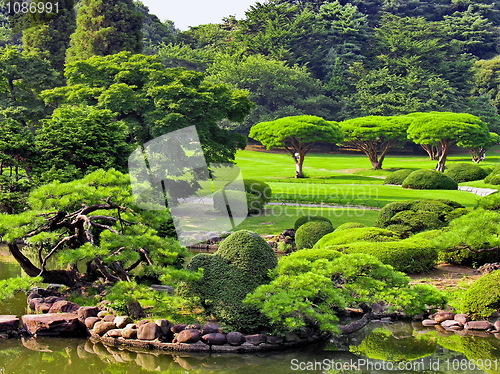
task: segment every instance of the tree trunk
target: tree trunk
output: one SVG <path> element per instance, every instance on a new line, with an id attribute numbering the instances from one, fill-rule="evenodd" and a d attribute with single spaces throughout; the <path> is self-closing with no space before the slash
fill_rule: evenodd
<path id="1" fill-rule="evenodd" d="M 439 147 L 432 145 L 421 144 L 421 147 L 426 151 L 429 156 L 430 160 L 436 161 L 439 159 L 440 155 Z"/>
<path id="2" fill-rule="evenodd" d="M 296 171 L 295 178 L 304 178 L 303 171 L 304 156 L 300 155 L 298 160 L 296 163 Z"/>
<path id="3" fill-rule="evenodd" d="M 447 158 L 448 153 L 450 146 L 449 142 L 445 141 L 444 141 L 442 142 L 441 143 L 441 150 L 439 160 L 437 164 L 436 169 L 437 171 L 444 172 L 445 170 L 445 166 Z"/>

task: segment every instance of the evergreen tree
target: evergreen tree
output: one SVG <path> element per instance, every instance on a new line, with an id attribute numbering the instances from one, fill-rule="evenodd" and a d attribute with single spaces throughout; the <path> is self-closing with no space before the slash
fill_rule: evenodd
<path id="1" fill-rule="evenodd" d="M 137 10 L 135 5 L 132 0 L 83 0 L 82 6 L 78 9 L 77 25 L 76 30 L 71 37 L 70 46 L 67 52 L 66 60 L 69 62 L 83 60 L 95 55 L 102 56 L 114 54 L 124 51 L 137 52 L 142 52 L 142 32 L 143 16 Z"/>

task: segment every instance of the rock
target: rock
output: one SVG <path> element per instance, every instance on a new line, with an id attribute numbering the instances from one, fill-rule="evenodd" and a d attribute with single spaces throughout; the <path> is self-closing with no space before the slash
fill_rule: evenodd
<path id="1" fill-rule="evenodd" d="M 161 329 L 156 323 L 150 322 L 143 325 L 142 325 L 138 328 L 137 337 L 140 340 L 154 340 L 160 338 L 161 334 Z"/>
<path id="2" fill-rule="evenodd" d="M 285 342 L 295 342 L 299 340 L 299 338 L 295 332 L 289 332 L 285 335 L 284 340 L 285 338 Z"/>
<path id="3" fill-rule="evenodd" d="M 439 323 L 443 322 L 447 320 L 453 320 L 455 316 L 455 314 L 451 312 L 448 312 L 445 311 L 441 312 L 435 313 L 434 320 Z"/>
<path id="4" fill-rule="evenodd" d="M 202 335 L 214 333 L 219 333 L 220 331 L 220 325 L 213 323 L 208 323 L 204 325 L 201 330 Z"/>
<path id="5" fill-rule="evenodd" d="M 470 320 L 469 316 L 466 314 L 456 314 L 454 318 L 455 321 L 459 322 L 460 325 L 463 326 Z"/>
<path id="6" fill-rule="evenodd" d="M 307 327 L 308 328 L 304 328 L 297 331 L 297 336 L 301 339 L 307 339 L 314 335 L 314 331 L 311 328 Z"/>
<path id="7" fill-rule="evenodd" d="M 88 317 L 97 317 L 99 310 L 97 307 L 86 306 L 82 306 L 77 310 L 77 314 L 80 321 L 84 322 Z"/>
<path id="8" fill-rule="evenodd" d="M 220 333 L 211 333 L 204 335 L 201 337 L 203 341 L 207 344 L 212 345 L 222 345 L 226 343 L 226 337 L 224 334 Z"/>
<path id="9" fill-rule="evenodd" d="M 49 311 L 49 313 L 69 313 L 76 314 L 80 306 L 72 302 L 70 302 L 66 300 L 59 300 L 52 304 L 52 305 Z"/>
<path id="10" fill-rule="evenodd" d="M 29 334 L 40 336 L 65 336 L 76 337 L 85 336 L 87 332 L 83 324 L 78 320 L 78 316 L 76 314 L 64 313 L 59 313 L 57 314 L 27 315 L 22 317 L 23 326 Z"/>
<path id="11" fill-rule="evenodd" d="M 150 287 L 154 290 L 164 292 L 171 295 L 174 294 L 175 289 L 171 286 L 161 285 L 156 285 L 154 284 Z"/>
<path id="12" fill-rule="evenodd" d="M 174 324 L 170 329 L 172 333 L 179 333 L 184 330 L 187 326 L 187 324 Z"/>
<path id="13" fill-rule="evenodd" d="M 268 335 L 266 338 L 266 342 L 269 344 L 282 344 L 284 341 L 284 339 L 285 338 L 276 336 Z"/>
<path id="14" fill-rule="evenodd" d="M 127 316 L 116 316 L 113 321 L 119 330 L 120 329 L 125 327 L 129 324 L 132 323 L 132 320 Z"/>
<path id="15" fill-rule="evenodd" d="M 492 326 L 492 324 L 488 321 L 468 321 L 464 326 L 465 329 L 468 330 L 487 330 L 491 328 Z"/>
<path id="16" fill-rule="evenodd" d="M 391 323 L 392 321 L 393 320 L 389 317 L 384 317 L 383 319 L 382 317 L 380 321 L 383 323 Z"/>
<path id="17" fill-rule="evenodd" d="M 458 321 L 454 320 L 446 320 L 441 323 L 441 326 L 445 328 L 449 328 L 453 326 L 460 326 L 460 323 Z"/>
<path id="18" fill-rule="evenodd" d="M 166 336 L 171 334 L 170 327 L 172 326 L 171 322 L 165 319 L 160 319 L 155 321 L 155 323 L 159 326 L 160 330 L 162 336 Z"/>
<path id="19" fill-rule="evenodd" d="M 199 330 L 195 329 L 187 329 L 189 330 L 184 330 L 179 333 L 176 338 L 177 342 L 180 343 L 195 343 L 199 341 L 201 336 L 201 334 Z"/>
<path id="20" fill-rule="evenodd" d="M 19 326 L 20 320 L 14 315 L 0 315 L 0 332 L 4 332 L 16 330 L 20 327 Z"/>
<path id="21" fill-rule="evenodd" d="M 96 334 L 101 336 L 105 334 L 107 332 L 113 329 L 116 329 L 116 325 L 112 322 L 100 321 L 94 324 L 92 331 Z"/>
<path id="22" fill-rule="evenodd" d="M 150 320 L 141 320 L 136 323 L 138 329 L 141 326 L 151 322 Z"/>
<path id="23" fill-rule="evenodd" d="M 32 299 L 39 298 L 44 298 L 39 293 L 35 292 L 30 292 L 27 297 L 27 299 L 28 301 Z"/>
<path id="24" fill-rule="evenodd" d="M 113 330 L 109 330 L 106 334 L 108 336 L 114 338 L 122 337 L 122 329 L 111 329 Z"/>
<path id="25" fill-rule="evenodd" d="M 0 333 L 0 340 L 4 340 L 9 339 L 9 335 L 6 333 Z"/>
<path id="26" fill-rule="evenodd" d="M 100 321 L 101 320 L 97 317 L 87 317 L 84 322 L 85 326 L 89 329 L 92 330 L 95 324 L 96 323 Z M 81 321 L 80 317 L 79 320 Z"/>
<path id="27" fill-rule="evenodd" d="M 245 338 L 243 334 L 239 332 L 231 332 L 226 335 L 226 339 L 229 344 L 234 346 L 238 346 L 244 343 L 245 342 Z"/>
<path id="28" fill-rule="evenodd" d="M 254 345 L 258 345 L 266 342 L 266 336 L 262 334 L 255 334 L 251 335 L 246 335 L 245 338 L 246 342 L 247 342 Z"/>
<path id="29" fill-rule="evenodd" d="M 114 315 L 110 314 L 103 316 L 103 321 L 108 322 L 113 322 L 113 324 L 116 317 Z"/>
<path id="30" fill-rule="evenodd" d="M 36 306 L 44 302 L 44 299 L 39 297 L 35 298 L 33 298 L 29 299 L 28 297 L 27 302 L 29 306 L 32 310 L 36 310 Z"/>
<path id="31" fill-rule="evenodd" d="M 128 327 L 128 326 L 121 330 L 122 337 L 126 339 L 136 339 L 138 330 L 135 328 Z"/>
<path id="32" fill-rule="evenodd" d="M 432 319 L 425 319 L 422 321 L 422 325 L 427 327 L 432 326 L 438 325 L 439 323 Z"/>
<path id="33" fill-rule="evenodd" d="M 65 300 L 64 298 L 56 296 L 49 296 L 44 299 L 44 301 L 45 303 L 52 304 L 56 302 L 61 300 Z"/>
<path id="34" fill-rule="evenodd" d="M 201 330 L 202 327 L 201 326 L 199 323 L 195 323 L 190 325 L 189 325 L 185 328 L 188 329 L 196 329 Z"/>
<path id="35" fill-rule="evenodd" d="M 43 303 L 39 303 L 35 304 L 35 312 L 38 314 L 48 313 L 53 304 L 49 303 L 41 302 Z"/>
<path id="36" fill-rule="evenodd" d="M 102 318 L 104 318 L 107 314 L 108 316 L 109 312 L 102 310 L 103 311 L 99 311 L 97 315 L 97 317 Z"/>
<path id="37" fill-rule="evenodd" d="M 500 263 L 496 262 L 497 263 L 487 263 L 481 266 L 477 269 L 482 275 L 490 273 L 493 271 L 500 269 Z"/>

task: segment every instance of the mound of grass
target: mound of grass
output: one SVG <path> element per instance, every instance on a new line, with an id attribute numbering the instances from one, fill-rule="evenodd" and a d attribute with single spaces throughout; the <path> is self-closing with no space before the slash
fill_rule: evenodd
<path id="1" fill-rule="evenodd" d="M 458 183 L 448 176 L 438 171 L 434 170 L 417 170 L 408 175 L 408 176 L 402 183 L 403 188 L 419 189 L 426 190 L 458 190 Z"/>

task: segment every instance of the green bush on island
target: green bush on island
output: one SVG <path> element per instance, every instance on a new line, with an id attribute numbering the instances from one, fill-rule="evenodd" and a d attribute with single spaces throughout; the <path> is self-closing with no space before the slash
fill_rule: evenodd
<path id="1" fill-rule="evenodd" d="M 311 248 L 316 244 L 316 242 L 326 235 L 334 231 L 334 229 L 330 222 L 322 221 L 310 221 L 300 226 L 296 232 L 295 238 L 296 249 Z"/>
<path id="2" fill-rule="evenodd" d="M 469 213 L 453 220 L 446 231 L 434 239 L 433 245 L 440 250 L 439 259 L 441 261 L 460 265 L 473 266 L 478 266 L 490 262 L 497 262 L 500 254 L 500 212 L 477 209 Z"/>
<path id="3" fill-rule="evenodd" d="M 496 270 L 481 277 L 472 284 L 465 293 L 461 302 L 461 312 L 466 313 L 474 319 L 483 319 L 489 317 L 500 309 L 500 270 Z"/>
<path id="4" fill-rule="evenodd" d="M 488 174 L 483 168 L 479 166 L 474 164 L 461 163 L 459 164 L 454 164 L 450 166 L 445 170 L 444 174 L 453 179 L 455 182 L 460 183 L 471 181 L 481 180 L 485 178 Z"/>
<path id="5" fill-rule="evenodd" d="M 342 230 L 340 231 L 336 230 L 324 236 L 315 244 L 314 248 L 327 248 L 330 246 L 360 242 L 381 242 L 394 241 L 400 239 L 400 236 L 396 233 L 389 230 L 373 227 L 363 227 L 361 228 L 353 228 L 349 230 Z"/>
<path id="6" fill-rule="evenodd" d="M 402 186 L 404 188 L 416 189 L 435 190 L 458 190 L 458 184 L 453 179 L 446 175 L 438 171 L 434 170 L 427 170 L 423 169 L 421 170 L 417 170 L 408 175 L 408 177 L 403 181 Z"/>
<path id="7" fill-rule="evenodd" d="M 409 315 L 414 315 L 427 310 L 444 306 L 446 301 L 442 294 L 432 286 L 409 286 L 410 278 L 386 265 L 373 256 L 361 253 L 347 254 L 328 249 L 303 249 L 281 258 L 273 274 L 274 279 L 268 284 L 260 286 L 246 298 L 246 302 L 259 308 L 269 319 L 273 333 L 280 334 L 310 326 L 322 331 L 337 332 L 338 312 L 347 307 L 359 307 L 377 302 L 385 302 L 391 311 L 403 311 Z"/>
<path id="8" fill-rule="evenodd" d="M 245 296 L 259 286 L 270 281 L 268 274 L 270 270 L 275 268 L 277 264 L 277 258 L 271 247 L 258 235 L 249 231 L 241 230 L 232 234 L 222 242 L 217 252 L 213 254 L 202 253 L 193 257 L 186 268 L 193 270 L 203 269 L 203 275 L 201 279 L 188 283 L 188 289 L 201 298 L 204 308 L 222 323 L 241 331 L 248 332 L 254 331 L 265 325 L 266 319 L 255 307 L 242 303 Z"/>
<path id="9" fill-rule="evenodd" d="M 403 338 L 395 338 L 390 331 L 382 328 L 374 329 L 358 346 L 350 346 L 350 352 L 373 359 L 394 362 L 407 361 L 407 362 L 423 358 L 431 355 L 435 353 L 437 346 L 436 340 L 432 337 L 424 335 L 416 336 L 411 336 Z"/>
<path id="10" fill-rule="evenodd" d="M 384 180 L 384 184 L 398 185 L 402 185 L 404 181 L 414 170 L 408 169 L 402 169 L 394 172 L 390 175 Z"/>
<path id="11" fill-rule="evenodd" d="M 335 231 L 349 230 L 355 228 L 359 228 L 366 227 L 366 225 L 358 222 L 347 222 L 338 226 Z"/>
<path id="12" fill-rule="evenodd" d="M 424 200 L 416 200 L 400 201 L 391 203 L 382 208 L 376 221 L 375 226 L 387 229 L 398 233 L 404 237 L 423 231 L 428 230 L 440 229 L 448 224 L 448 214 L 457 214 L 452 212 L 456 209 L 465 208 L 460 204 L 450 200 L 442 199 L 436 200 L 426 199 Z"/>
<path id="13" fill-rule="evenodd" d="M 309 216 L 304 216 L 300 217 L 295 221 L 294 226 L 294 230 L 298 230 L 300 226 L 311 221 L 322 221 L 330 223 L 333 226 L 331 222 L 328 218 L 321 216 L 311 215 L 307 215 Z"/>

